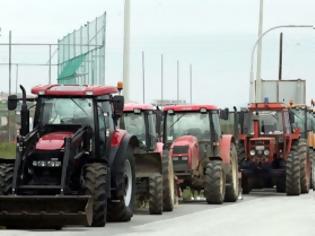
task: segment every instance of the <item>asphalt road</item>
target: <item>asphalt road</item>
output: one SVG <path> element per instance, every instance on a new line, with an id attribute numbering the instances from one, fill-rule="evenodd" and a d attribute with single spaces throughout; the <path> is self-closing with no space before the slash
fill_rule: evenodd
<path id="1" fill-rule="evenodd" d="M 24 236 L 33 235 L 37 236 L 48 235 L 66 236 L 87 235 L 91 236 L 122 235 L 130 235 L 134 236 L 139 235 L 162 236 L 181 236 L 185 235 L 194 236 L 210 235 L 217 236 L 236 236 L 240 235 L 245 236 L 270 236 L 275 235 L 280 236 L 284 235 L 289 236 L 310 236 L 315 235 L 315 193 L 312 191 L 308 194 L 297 197 L 290 197 L 272 192 L 264 191 L 260 191 L 244 196 L 244 200 L 240 200 L 236 203 L 219 205 L 208 205 L 204 202 L 193 202 L 181 204 L 176 208 L 174 212 L 166 213 L 162 216 L 151 216 L 142 211 L 137 213 L 130 223 L 110 223 L 104 228 L 65 228 L 60 231 L 35 231 L 1 230 L 0 235 Z"/>

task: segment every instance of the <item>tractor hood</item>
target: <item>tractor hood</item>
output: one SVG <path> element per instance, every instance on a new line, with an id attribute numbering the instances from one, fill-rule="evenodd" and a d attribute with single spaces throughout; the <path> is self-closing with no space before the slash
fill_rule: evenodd
<path id="1" fill-rule="evenodd" d="M 64 139 L 69 137 L 74 134 L 71 132 L 61 131 L 59 132 L 54 132 L 46 134 L 39 139 L 36 145 L 36 150 L 42 151 L 53 150 L 58 150 L 63 148 L 65 143 Z"/>
<path id="2" fill-rule="evenodd" d="M 198 144 L 198 140 L 195 136 L 189 135 L 184 135 L 186 136 L 181 136 L 175 139 L 172 144 L 171 147 L 172 151 L 174 148 L 175 147 L 183 147 L 185 146 L 190 148 L 197 144 Z M 188 148 L 186 152 L 185 155 L 188 151 Z"/>

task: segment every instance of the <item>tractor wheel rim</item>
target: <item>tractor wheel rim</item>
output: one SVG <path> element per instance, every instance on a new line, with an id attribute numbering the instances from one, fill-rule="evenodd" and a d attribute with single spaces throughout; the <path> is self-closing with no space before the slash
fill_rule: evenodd
<path id="1" fill-rule="evenodd" d="M 130 204 L 132 196 L 132 187 L 133 183 L 132 174 L 131 165 L 128 159 L 127 161 L 126 159 L 125 163 L 124 172 L 124 176 L 125 188 L 124 201 L 126 207 L 127 205 L 127 208 Z"/>
<path id="2" fill-rule="evenodd" d="M 172 203 L 174 203 L 175 199 L 175 193 L 174 172 L 172 167 L 173 163 L 172 165 L 172 160 L 170 160 L 169 169 L 168 167 L 169 171 L 169 185 L 171 192 L 171 197 L 170 195 Z"/>
<path id="3" fill-rule="evenodd" d="M 224 184 L 223 181 L 224 183 L 223 176 L 223 171 L 221 171 L 220 186 L 220 194 L 223 195 L 224 189 Z"/>
<path id="4" fill-rule="evenodd" d="M 232 167 L 231 165 L 232 171 L 232 180 L 233 188 L 236 189 L 237 185 L 237 183 L 238 175 L 234 164 L 232 162 Z"/>

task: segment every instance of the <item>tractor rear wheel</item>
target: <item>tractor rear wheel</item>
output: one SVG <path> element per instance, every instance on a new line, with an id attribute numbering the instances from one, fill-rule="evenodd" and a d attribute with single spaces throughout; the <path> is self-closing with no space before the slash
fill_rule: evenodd
<path id="1" fill-rule="evenodd" d="M 169 212 L 173 211 L 174 207 L 175 199 L 175 179 L 172 159 L 170 158 L 167 152 L 163 152 L 162 160 L 163 190 L 163 211 Z"/>
<path id="2" fill-rule="evenodd" d="M 228 202 L 234 202 L 238 200 L 239 190 L 238 168 L 237 152 L 234 144 L 233 143 L 231 149 L 230 153 L 230 157 L 231 161 L 230 166 L 230 171 L 227 175 L 226 177 L 226 181 L 228 184 L 226 186 L 225 201 Z"/>
<path id="3" fill-rule="evenodd" d="M 213 160 L 208 163 L 208 164 L 206 168 L 205 175 L 205 181 L 204 194 L 208 204 L 222 204 L 224 200 L 225 194 L 226 184 L 226 180 L 225 175 L 223 170 L 222 161 L 218 160 Z"/>
<path id="4" fill-rule="evenodd" d="M 150 214 L 162 214 L 163 210 L 163 187 L 162 176 L 160 175 L 156 175 L 149 178 L 149 210 Z"/>
<path id="5" fill-rule="evenodd" d="M 13 175 L 14 169 L 14 164 L 9 164 L 1 163 L 0 166 L 0 195 L 8 195 L 10 192 L 12 188 Z"/>
<path id="6" fill-rule="evenodd" d="M 107 207 L 107 196 L 106 189 L 107 189 L 106 185 L 108 184 L 106 180 L 107 180 L 108 169 L 104 164 L 100 163 L 94 163 L 90 164 L 87 164 L 85 168 L 84 178 L 85 182 L 85 186 L 86 194 L 92 196 L 93 217 L 91 226 L 96 227 L 104 227 L 106 223 Z"/>
<path id="7" fill-rule="evenodd" d="M 120 188 L 123 188 L 117 191 L 120 193 L 120 196 L 115 196 L 118 198 L 109 201 L 107 219 L 112 222 L 125 222 L 130 221 L 133 215 L 134 204 L 135 194 L 135 164 L 133 151 L 131 147 L 127 152 L 127 156 L 121 166 L 120 175 L 119 173 L 121 185 Z"/>
<path id="8" fill-rule="evenodd" d="M 297 152 L 299 157 L 300 157 L 300 173 L 301 193 L 308 193 L 310 188 L 310 163 L 308 155 L 308 150 L 307 143 L 305 139 L 301 139 L 297 148 Z"/>
<path id="9" fill-rule="evenodd" d="M 301 193 L 300 174 L 300 159 L 296 152 L 297 151 L 292 150 L 289 154 L 286 163 L 286 191 L 287 195 L 298 195 Z"/>

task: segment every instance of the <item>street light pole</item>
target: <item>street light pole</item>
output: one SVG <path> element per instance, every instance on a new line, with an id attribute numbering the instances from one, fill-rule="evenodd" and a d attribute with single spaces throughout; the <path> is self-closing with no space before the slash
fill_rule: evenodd
<path id="1" fill-rule="evenodd" d="M 256 79 L 257 87 L 261 87 L 261 73 L 262 55 L 262 40 L 260 40 L 259 44 L 258 42 L 257 53 L 257 58 L 256 75 Z M 258 35 L 258 38 L 262 35 L 263 31 L 263 11 L 264 1 L 262 0 L 260 0 L 259 15 Z M 257 96 L 261 98 L 260 91 L 257 91 Z"/>
<path id="2" fill-rule="evenodd" d="M 254 102 L 262 100 L 261 99 L 261 97 L 256 96 L 256 90 L 259 90 L 259 92 L 261 88 L 259 87 L 255 90 L 254 71 L 254 58 L 256 49 L 258 45 L 264 36 L 270 32 L 277 29 L 284 28 L 313 28 L 314 30 L 314 26 L 312 25 L 280 25 L 271 28 L 264 32 L 256 41 L 252 49 L 251 55 L 250 70 L 250 102 Z M 261 94 L 260 91 L 258 95 Z"/>
<path id="3" fill-rule="evenodd" d="M 125 0 L 124 5 L 124 40 L 123 59 L 123 79 L 125 90 L 124 88 L 124 93 L 125 101 L 129 101 L 130 97 L 129 75 L 129 73 L 130 67 L 129 69 L 130 57 L 130 0 Z"/>

